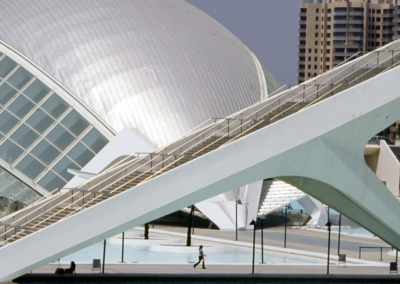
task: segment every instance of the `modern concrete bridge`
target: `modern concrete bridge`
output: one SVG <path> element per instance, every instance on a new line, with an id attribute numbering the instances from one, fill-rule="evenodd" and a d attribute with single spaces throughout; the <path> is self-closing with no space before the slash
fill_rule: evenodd
<path id="1" fill-rule="evenodd" d="M 0 281 L 5 282 L 61 257 L 134 227 L 153 220 L 187 206 L 241 186 L 268 178 L 276 178 L 293 185 L 347 216 L 396 248 L 400 248 L 400 204 L 366 164 L 364 158 L 364 147 L 370 137 L 400 119 L 400 69 L 397 65 L 397 47 L 400 43 L 395 43 L 348 63 L 297 87 L 262 102 L 224 120 L 217 121 L 148 156 L 116 166 L 91 180 L 86 184 L 19 212 L 1 224 L 3 230 L 0 254 Z M 360 71 L 371 72 L 379 68 L 379 72 L 359 83 Z M 292 109 L 286 116 L 282 114 Z"/>

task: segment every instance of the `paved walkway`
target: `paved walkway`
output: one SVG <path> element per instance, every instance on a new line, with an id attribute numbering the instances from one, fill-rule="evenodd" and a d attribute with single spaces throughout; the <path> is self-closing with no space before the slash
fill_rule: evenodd
<path id="1" fill-rule="evenodd" d="M 105 264 L 105 273 L 134 273 L 157 274 L 251 274 L 252 269 L 251 264 L 247 265 L 207 265 L 207 269 L 201 269 L 200 266 L 194 269 L 192 264 L 182 265 L 151 265 L 129 264 L 109 265 Z M 255 265 L 255 274 L 326 274 L 328 268 L 319 266 L 286 266 L 264 265 Z M 330 266 L 330 274 L 356 274 L 360 275 L 371 274 L 377 274 L 388 275 L 389 271 L 388 267 L 344 267 Z M 56 265 L 46 265 L 33 271 L 35 273 L 53 273 L 58 266 Z M 86 265 L 82 264 L 77 266 L 77 273 L 92 273 L 91 265 Z M 66 268 L 69 266 L 61 266 Z"/>
<path id="2" fill-rule="evenodd" d="M 207 269 L 204 270 L 199 267 L 193 270 L 193 264 L 171 265 L 167 265 L 159 264 L 155 265 L 131 263 L 127 264 L 105 264 L 105 273 L 132 273 L 165 274 L 240 274 L 251 273 L 251 263 L 243 265 L 227 265 L 207 264 Z M 287 248 L 311 252 L 322 253 L 327 254 L 327 233 L 325 232 L 291 229 L 293 228 L 288 228 L 287 233 Z M 393 256 L 388 256 L 387 253 L 390 249 L 385 249 L 383 255 L 383 262 L 380 261 L 380 251 L 376 250 L 367 250 L 362 252 L 362 259 L 378 262 L 386 266 L 381 267 L 359 266 L 350 265 L 345 268 L 341 263 L 341 267 L 334 265 L 330 265 L 330 274 L 372 274 L 389 275 L 389 262 L 395 260 Z M 256 263 L 255 270 L 255 274 L 326 274 L 327 270 L 326 265 L 315 265 L 310 264 L 298 265 L 286 265 L 282 264 L 276 265 L 261 265 Z M 374 247 L 389 247 L 386 243 L 378 238 L 341 234 L 341 253 L 346 253 L 348 257 L 358 258 L 359 246 Z M 282 248 L 283 244 L 284 230 L 280 227 L 278 228 L 269 228 L 264 231 L 264 244 L 267 245 Z M 235 231 L 225 231 L 202 229 L 195 229 L 195 236 L 199 236 L 234 241 L 235 237 Z M 150 227 L 150 239 L 155 236 L 159 236 L 158 230 L 163 230 L 168 232 L 186 234 L 187 229 L 182 227 L 173 227 L 156 225 L 155 230 Z M 53 273 L 59 265 L 46 265 L 33 271 L 33 273 Z M 239 241 L 242 242 L 252 243 L 252 231 L 243 231 L 239 233 Z M 332 234 L 331 243 L 331 255 L 337 255 L 337 246 L 338 234 Z M 92 273 L 91 265 L 87 264 L 78 264 L 77 269 L 77 273 Z M 261 232 L 257 231 L 256 238 L 258 244 L 260 244 Z M 132 232 L 142 232 L 143 228 L 135 228 Z M 62 263 L 61 267 L 67 268 L 69 266 Z"/>
<path id="3" fill-rule="evenodd" d="M 312 252 L 322 253 L 327 254 L 328 235 L 326 231 L 318 230 L 314 231 L 293 229 L 288 227 L 287 232 L 286 248 L 295 249 Z M 348 257 L 355 258 L 359 258 L 359 247 L 384 247 L 382 256 L 383 262 L 389 263 L 391 261 L 395 261 L 395 257 L 386 255 L 391 250 L 388 244 L 378 238 L 365 236 L 345 234 L 341 233 L 340 253 L 346 253 Z M 264 229 L 264 245 L 276 246 L 282 248 L 284 241 L 284 227 L 276 227 L 272 228 Z M 195 235 L 230 240 L 235 240 L 235 231 L 224 231 L 204 229 L 195 229 Z M 362 249 L 362 259 L 373 261 L 380 261 L 380 249 Z M 180 227 L 164 226 L 156 225 L 155 229 L 186 234 L 187 228 Z M 253 231 L 238 231 L 238 241 L 252 243 Z M 331 255 L 337 255 L 338 251 L 338 234 L 332 232 L 331 239 Z M 261 244 L 261 233 L 258 229 L 256 232 L 256 243 Z M 151 237 L 151 227 L 150 229 L 150 239 Z"/>

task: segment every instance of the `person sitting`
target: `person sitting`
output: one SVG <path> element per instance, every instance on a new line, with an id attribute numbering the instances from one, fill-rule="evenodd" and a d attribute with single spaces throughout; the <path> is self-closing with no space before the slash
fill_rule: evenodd
<path id="1" fill-rule="evenodd" d="M 65 269 L 65 273 L 67 274 L 71 274 L 75 272 L 76 265 L 74 261 L 71 261 L 71 267 L 67 269 Z"/>
<path id="2" fill-rule="evenodd" d="M 65 269 L 61 268 L 57 268 L 55 272 L 55 274 L 61 274 L 59 275 L 68 274 L 73 274 L 75 272 L 76 266 L 75 262 L 73 261 L 71 261 L 71 265 L 70 268 Z"/>

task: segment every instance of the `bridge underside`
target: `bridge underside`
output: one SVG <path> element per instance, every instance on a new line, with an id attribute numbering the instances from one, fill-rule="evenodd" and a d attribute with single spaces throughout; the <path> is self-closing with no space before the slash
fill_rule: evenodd
<path id="1" fill-rule="evenodd" d="M 400 204 L 366 164 L 363 156 L 365 144 L 376 133 L 400 119 L 400 103 L 398 83 L 400 76 L 400 67 L 375 77 L 322 102 L 290 116 L 183 165 L 87 209 L 6 246 L 0 250 L 0 281 L 7 281 L 56 259 L 141 224 L 146 223 L 187 206 L 241 186 L 267 178 L 277 178 L 293 185 L 347 216 L 395 247 L 400 248 Z"/>

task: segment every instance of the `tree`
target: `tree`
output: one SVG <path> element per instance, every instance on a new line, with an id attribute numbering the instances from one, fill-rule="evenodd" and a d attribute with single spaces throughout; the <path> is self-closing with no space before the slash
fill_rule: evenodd
<path id="1" fill-rule="evenodd" d="M 186 246 L 191 246 L 191 230 L 192 220 L 192 216 L 194 213 L 194 205 L 192 205 L 190 213 L 188 216 L 188 225 L 187 238 L 187 242 Z"/>

